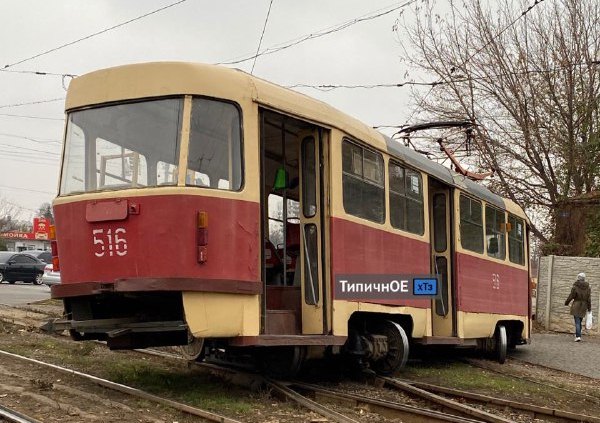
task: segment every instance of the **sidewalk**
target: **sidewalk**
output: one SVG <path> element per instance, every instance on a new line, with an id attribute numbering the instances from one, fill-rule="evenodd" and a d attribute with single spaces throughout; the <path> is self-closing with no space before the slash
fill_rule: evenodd
<path id="1" fill-rule="evenodd" d="M 574 343 L 574 335 L 570 334 L 563 334 L 553 333 L 551 334 L 532 334 L 531 344 L 517 347 L 516 351 L 511 352 L 510 356 L 527 362 L 586 376 L 593 378 L 600 379 L 600 345 L 600 338 L 596 336 L 591 337 L 583 335 L 582 342 Z"/>

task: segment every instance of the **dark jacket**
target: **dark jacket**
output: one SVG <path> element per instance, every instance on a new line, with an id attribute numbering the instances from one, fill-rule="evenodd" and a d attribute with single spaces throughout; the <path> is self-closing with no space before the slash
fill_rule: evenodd
<path id="1" fill-rule="evenodd" d="M 569 305 L 570 300 L 574 300 L 571 306 L 570 310 L 570 314 L 581 318 L 585 317 L 587 311 L 591 311 L 591 289 L 588 282 L 584 280 L 577 280 L 573 285 L 569 296 L 565 302 L 565 305 Z"/>

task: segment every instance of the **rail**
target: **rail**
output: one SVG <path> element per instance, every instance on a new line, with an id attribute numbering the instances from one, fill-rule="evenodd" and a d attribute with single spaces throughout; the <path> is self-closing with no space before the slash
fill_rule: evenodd
<path id="1" fill-rule="evenodd" d="M 40 421 L 33 418 L 25 415 L 17 411 L 2 405 L 0 405 L 0 420 L 5 420 L 12 423 L 41 423 Z"/>

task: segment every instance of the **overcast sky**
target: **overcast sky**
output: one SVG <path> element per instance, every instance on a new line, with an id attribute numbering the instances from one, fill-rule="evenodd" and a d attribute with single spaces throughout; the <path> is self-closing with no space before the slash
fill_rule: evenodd
<path id="1" fill-rule="evenodd" d="M 23 208 L 20 218 L 29 219 L 42 203 L 51 201 L 56 195 L 63 126 L 65 90 L 61 76 L 38 76 L 14 71 L 34 71 L 80 75 L 97 69 L 137 62 L 176 60 L 209 63 L 218 63 L 254 54 L 257 48 L 270 0 L 230 1 L 189 0 L 131 23 L 75 44 L 0 71 L 0 197 Z M 350 26 L 345 29 L 257 59 L 253 74 L 281 85 L 308 84 L 366 84 L 397 83 L 407 79 L 397 38 L 403 36 L 391 30 L 401 11 L 397 10 L 384 16 Z M 62 0 L 58 1 L 20 0 L 0 2 L 0 37 L 3 41 L 0 56 L 0 67 L 11 64 L 134 18 L 175 2 L 175 0 Z M 309 1 L 274 0 L 260 50 L 379 11 L 383 12 L 406 2 L 345 0 Z M 409 88 L 343 89 L 325 92 L 306 88 L 298 90 L 324 101 L 370 125 L 403 124 L 412 113 Z M 232 66 L 250 72 L 252 60 Z M 13 105 L 53 99 L 57 101 L 19 106 Z M 410 19 L 413 12 L 409 6 L 404 12 L 404 19 Z M 426 76 L 409 75 L 416 80 L 429 80 Z"/>

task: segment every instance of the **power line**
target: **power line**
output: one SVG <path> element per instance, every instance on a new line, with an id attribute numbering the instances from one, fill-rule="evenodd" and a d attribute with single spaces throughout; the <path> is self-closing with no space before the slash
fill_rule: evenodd
<path id="1" fill-rule="evenodd" d="M 0 69 L 0 72 L 12 73 L 25 74 L 29 74 L 41 76 L 49 76 L 66 77 L 70 77 L 74 78 L 78 76 L 79 75 L 67 73 L 57 73 L 41 71 L 23 70 L 11 70 L 3 68 L 4 69 Z"/>
<path id="2" fill-rule="evenodd" d="M 51 143 L 62 144 L 62 142 L 58 140 L 48 139 L 38 139 L 20 135 L 4 133 L 0 133 L 0 136 L 3 136 L 13 138 L 29 140 L 30 141 L 41 144 L 47 144 Z"/>
<path id="3" fill-rule="evenodd" d="M 34 210 L 17 204 L 6 200 L 2 200 L 2 202 L 9 204 L 16 207 L 20 210 L 27 210 L 36 213 L 38 212 L 38 210 Z"/>
<path id="4" fill-rule="evenodd" d="M 28 148 L 24 147 L 7 144 L 4 144 L 0 143 L 0 146 L 15 148 L 21 150 L 25 150 L 35 152 L 45 153 L 46 154 L 60 156 L 60 153 L 48 151 L 33 149 Z"/>
<path id="5" fill-rule="evenodd" d="M 58 118 L 44 117 L 38 116 L 24 115 L 12 114 L 0 113 L 0 116 L 9 117 L 25 118 L 43 120 L 57 121 L 64 122 L 65 118 Z"/>
<path id="6" fill-rule="evenodd" d="M 317 32 L 302 36 L 296 39 L 285 42 L 268 48 L 262 51 L 240 59 L 236 59 L 215 63 L 216 64 L 225 64 L 229 65 L 242 63 L 254 59 L 258 57 L 275 53 L 309 40 L 319 38 L 345 29 L 358 23 L 378 18 L 403 8 L 417 1 L 415 0 L 410 0 L 399 6 L 388 7 L 375 11 L 343 23 L 317 31 Z"/>
<path id="7" fill-rule="evenodd" d="M 75 44 L 93 37 L 107 32 L 144 18 L 167 9 L 183 3 L 188 0 L 180 0 L 170 4 L 134 18 L 102 30 L 96 32 L 73 41 L 61 45 L 26 58 L 6 65 L 2 68 L 4 69 L 18 65 L 50 53 Z"/>
<path id="8" fill-rule="evenodd" d="M 58 98 L 45 100 L 41 100 L 30 102 L 17 103 L 15 104 L 0 105 L 0 108 L 7 108 L 24 106 L 29 105 L 39 104 L 53 102 L 65 100 L 64 96 L 63 98 Z"/>
<path id="9" fill-rule="evenodd" d="M 524 11 L 516 18 L 512 21 L 504 28 L 486 43 L 467 58 L 461 65 L 457 66 L 458 68 L 462 68 L 467 62 L 482 51 L 507 30 L 515 24 L 521 17 L 525 16 L 538 4 L 545 0 L 535 0 L 533 4 Z M 431 93 L 435 87 L 434 84 L 427 93 L 422 99 L 417 106 L 413 111 L 407 120 L 407 124 L 417 111 L 418 108 L 422 107 L 422 106 L 426 99 Z"/>
<path id="10" fill-rule="evenodd" d="M 327 84 L 315 85 L 300 83 L 292 85 L 285 87 L 290 89 L 297 88 L 310 88 L 317 89 L 323 91 L 328 91 L 338 89 L 360 89 L 389 88 L 397 88 L 411 85 L 414 86 L 435 86 L 444 82 L 421 82 L 405 81 L 407 82 L 395 83 L 369 84 L 350 85 L 336 84 Z"/>
<path id="11" fill-rule="evenodd" d="M 534 3 L 531 5 L 504 28 L 498 33 L 494 36 L 486 43 L 467 58 L 461 65 L 457 66 L 458 68 L 462 68 L 467 62 L 482 51 L 517 22 L 519 20 L 523 17 L 527 15 L 533 8 L 545 0 L 534 0 Z"/>
<path id="12" fill-rule="evenodd" d="M 268 10 L 260 38 L 256 53 L 254 59 L 251 71 L 252 76 L 253 72 L 258 54 L 259 53 L 263 38 L 265 32 L 269 17 L 273 1 L 274 0 L 270 0 L 270 2 Z"/>
<path id="13" fill-rule="evenodd" d="M 497 74 L 482 76 L 459 77 L 445 81 L 419 82 L 411 81 L 407 81 L 396 83 L 366 84 L 347 85 L 339 84 L 306 84 L 302 83 L 286 86 L 284 87 L 289 89 L 298 88 L 308 88 L 317 89 L 323 91 L 328 91 L 338 89 L 364 89 L 387 88 L 399 88 L 407 86 L 427 86 L 434 87 L 438 85 L 447 85 L 453 83 L 487 80 L 492 80 L 507 76 L 522 76 L 532 74 L 555 73 L 570 68 L 570 67 L 596 65 L 600 64 L 600 60 L 595 60 L 588 63 L 575 63 L 556 67 L 548 69 L 530 69 L 521 71 L 505 72 Z"/>
<path id="14" fill-rule="evenodd" d="M 0 189 L 1 188 L 26 191 L 40 193 L 56 195 L 56 192 L 43 191 L 39 190 L 30 189 L 19 187 L 10 186 L 0 185 Z"/>
<path id="15" fill-rule="evenodd" d="M 27 155 L 19 155 L 7 153 L 1 150 L 0 151 L 3 153 L 1 158 L 0 156 L 0 161 L 4 160 L 14 164 L 14 159 L 18 160 L 18 164 L 20 165 L 24 163 L 29 164 L 40 166 L 47 166 L 56 169 L 59 167 L 57 162 L 43 161 L 42 162 L 43 158 L 39 157 L 31 157 Z"/>

